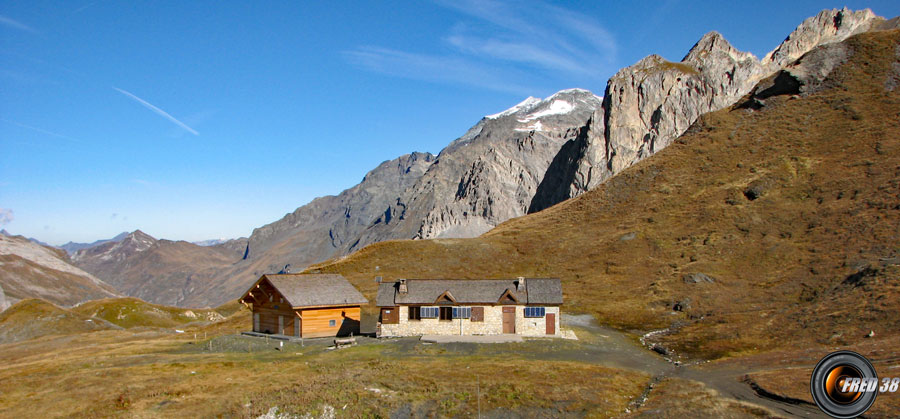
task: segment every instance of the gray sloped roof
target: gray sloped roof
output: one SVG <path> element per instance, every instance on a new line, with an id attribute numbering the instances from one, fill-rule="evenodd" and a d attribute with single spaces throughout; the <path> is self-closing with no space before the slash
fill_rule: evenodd
<path id="1" fill-rule="evenodd" d="M 516 279 L 482 280 L 412 279 L 406 280 L 408 291 L 405 295 L 398 293 L 398 282 L 389 282 L 380 284 L 376 299 L 376 305 L 381 307 L 411 304 L 433 304 L 445 292 L 449 292 L 458 304 L 495 304 L 507 290 L 522 304 L 562 304 L 562 293 L 560 280 L 556 278 L 526 278 L 524 291 L 516 291 Z"/>
<path id="2" fill-rule="evenodd" d="M 354 304 L 367 304 L 368 300 L 351 284 L 341 275 L 337 274 L 268 274 L 263 277 L 271 283 L 292 307 Z"/>
<path id="3" fill-rule="evenodd" d="M 381 307 L 389 307 L 395 305 L 394 300 L 394 295 L 396 291 L 396 282 L 383 282 L 379 284 L 376 296 L 376 306 Z"/>
<path id="4" fill-rule="evenodd" d="M 535 278 L 526 280 L 526 288 L 528 292 L 528 304 L 563 304 L 561 282 L 559 278 Z"/>

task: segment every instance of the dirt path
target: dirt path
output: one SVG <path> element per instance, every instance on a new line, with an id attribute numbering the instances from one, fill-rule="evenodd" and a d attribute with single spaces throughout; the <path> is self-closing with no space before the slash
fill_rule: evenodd
<path id="1" fill-rule="evenodd" d="M 669 377 L 687 379 L 699 382 L 719 393 L 721 396 L 764 407 L 779 415 L 808 418 L 828 418 L 816 406 L 805 403 L 792 403 L 762 396 L 747 383 L 741 380 L 744 375 L 759 372 L 759 368 L 740 369 L 731 367 L 721 367 L 708 364 L 677 366 L 666 360 L 660 355 L 642 346 L 626 335 L 618 331 L 597 325 L 591 316 L 564 316 L 564 321 L 569 325 L 588 331 L 592 336 L 584 336 L 592 341 L 585 353 L 597 357 L 594 362 L 646 372 L 654 377 L 653 382 Z M 652 397 L 652 390 L 648 385 L 648 390 L 642 397 Z"/>

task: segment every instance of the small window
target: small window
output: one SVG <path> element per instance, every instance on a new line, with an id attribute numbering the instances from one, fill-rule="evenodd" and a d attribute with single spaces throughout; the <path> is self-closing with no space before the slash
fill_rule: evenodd
<path id="1" fill-rule="evenodd" d="M 525 307 L 524 312 L 524 317 L 535 318 L 545 317 L 545 307 Z"/>
<path id="2" fill-rule="evenodd" d="M 329 327 L 336 327 L 336 320 L 329 320 Z"/>
<path id="3" fill-rule="evenodd" d="M 408 310 L 408 319 L 411 320 L 416 321 L 421 320 L 422 316 L 421 313 L 421 309 L 423 308 L 417 307 L 409 307 Z"/>
<path id="4" fill-rule="evenodd" d="M 421 307 L 420 310 L 420 317 L 424 319 L 427 318 L 437 318 L 439 314 L 438 312 L 438 308 L 436 307 Z"/>
<path id="5" fill-rule="evenodd" d="M 454 307 L 440 307 L 440 315 L 439 320 L 451 320 L 452 318 L 453 311 Z"/>
<path id="6" fill-rule="evenodd" d="M 471 307 L 454 307 L 452 315 L 454 319 L 466 319 L 471 318 L 471 311 L 472 313 Z"/>

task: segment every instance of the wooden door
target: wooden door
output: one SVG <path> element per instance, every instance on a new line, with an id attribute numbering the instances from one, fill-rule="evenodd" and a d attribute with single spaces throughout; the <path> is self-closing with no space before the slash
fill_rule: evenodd
<path id="1" fill-rule="evenodd" d="M 549 335 L 555 335 L 556 330 L 555 323 L 555 313 L 547 313 L 546 316 L 546 334 Z"/>
<path id="2" fill-rule="evenodd" d="M 295 323 L 296 319 L 292 316 L 284 316 L 283 334 L 287 336 L 298 336 L 294 333 L 295 327 Z"/>
<path id="3" fill-rule="evenodd" d="M 284 326 L 284 319 L 282 315 L 279 315 L 278 318 L 278 330 L 277 334 L 285 335 Z"/>
<path id="4" fill-rule="evenodd" d="M 516 334 L 515 326 L 516 322 L 515 307 L 502 307 L 502 332 L 505 334 Z"/>
<path id="5" fill-rule="evenodd" d="M 260 313 L 253 313 L 253 331 L 255 332 L 259 332 L 260 330 Z"/>
<path id="6" fill-rule="evenodd" d="M 381 315 L 381 322 L 384 324 L 399 324 L 399 307 L 388 307 L 386 308 L 382 308 Z"/>

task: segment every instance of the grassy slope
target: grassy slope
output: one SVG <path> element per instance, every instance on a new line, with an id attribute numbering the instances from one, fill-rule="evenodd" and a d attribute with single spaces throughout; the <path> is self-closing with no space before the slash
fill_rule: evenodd
<path id="1" fill-rule="evenodd" d="M 90 301 L 73 308 L 72 310 L 85 316 L 99 318 L 124 328 L 141 327 L 156 327 L 165 328 L 179 326 L 194 322 L 213 321 L 220 320 L 223 316 L 214 310 L 204 309 L 185 309 L 153 304 L 134 298 L 116 298 Z"/>
<path id="2" fill-rule="evenodd" d="M 45 301 L 36 299 L 26 299 L 15 304 L 6 310 L 0 313 L 0 343 L 8 343 L 32 339 L 44 336 L 78 333 L 110 329 L 109 325 L 78 313 L 58 307 Z"/>
<path id="3" fill-rule="evenodd" d="M 480 238 L 461 240 L 397 241 L 377 243 L 345 258 L 309 268 L 344 274 L 373 300 L 376 274 L 388 280 L 403 277 L 481 277 L 556 276 L 563 279 L 566 310 L 594 313 L 600 321 L 629 331 L 678 326 L 678 332 L 664 337 L 667 343 L 693 356 L 714 358 L 802 343 L 842 344 L 841 339 L 853 341 L 871 329 L 890 334 L 900 329 L 900 292 L 897 267 L 879 267 L 880 258 L 898 255 L 900 245 L 900 91 L 886 92 L 884 83 L 891 76 L 900 31 L 865 34 L 847 41 L 855 52 L 849 62 L 833 71 L 828 89 L 805 98 L 772 97 L 761 111 L 729 109 L 705 115 L 690 131 L 665 150 L 623 172 L 592 192 L 532 215 L 508 221 Z M 716 283 L 686 284 L 682 275 L 703 271 L 717 279 Z M 843 281 L 866 263 L 877 270 L 855 285 Z M 766 189 L 761 198 L 750 201 L 741 192 L 757 184 Z M 673 312 L 673 303 L 690 299 L 689 308 L 682 312 Z M 627 233 L 637 234 L 633 240 L 620 240 Z"/>
<path id="4" fill-rule="evenodd" d="M 449 351 L 437 346 L 407 345 L 394 341 L 370 343 L 338 351 L 325 351 L 326 342 L 289 343 L 279 352 L 275 341 L 266 344 L 262 339 L 223 337 L 194 341 L 194 331 L 199 336 L 212 327 L 219 333 L 234 333 L 217 325 L 190 329 L 185 334 L 136 333 L 126 330 L 39 339 L 2 346 L 0 357 L 0 417 L 71 415 L 80 417 L 141 416 L 209 417 L 214 416 L 255 417 L 275 406 L 292 413 L 321 413 L 326 405 L 336 408 L 340 417 L 385 416 L 404 407 L 441 416 L 474 416 L 479 406 L 476 384 L 480 384 L 480 407 L 483 412 L 512 409 L 526 416 L 610 416 L 623 412 L 629 401 L 638 396 L 649 378 L 646 374 L 589 363 L 530 359 L 528 354 L 510 350 L 501 356 Z"/>

